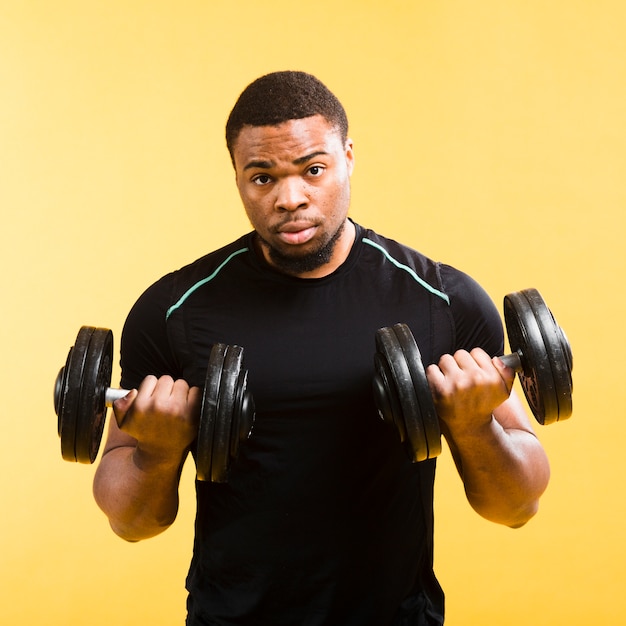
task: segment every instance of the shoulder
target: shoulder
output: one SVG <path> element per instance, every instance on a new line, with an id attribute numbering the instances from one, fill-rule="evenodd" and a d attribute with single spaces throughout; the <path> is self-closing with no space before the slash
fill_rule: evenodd
<path id="1" fill-rule="evenodd" d="M 493 356 L 497 354 L 502 354 L 504 338 L 501 316 L 493 300 L 483 287 L 472 277 L 462 271 L 445 264 L 440 264 L 440 272 L 443 288 L 450 298 L 450 310 L 455 324 L 457 339 L 457 348 L 469 350 L 475 347 L 481 347 Z"/>
<path id="2" fill-rule="evenodd" d="M 123 385 L 135 385 L 148 373 L 158 375 L 166 373 L 175 376 L 180 376 L 180 364 L 177 360 L 171 347 L 168 326 L 168 318 L 171 312 L 203 282 L 219 272 L 233 259 L 247 250 L 247 235 L 191 263 L 163 276 L 153 283 L 141 294 L 132 307 L 125 321 L 121 341 Z"/>
<path id="3" fill-rule="evenodd" d="M 443 288 L 440 273 L 440 264 L 413 248 L 390 238 L 381 235 L 369 229 L 358 228 L 358 234 L 363 256 L 370 259 L 370 263 L 376 265 L 381 271 L 389 276 L 402 276 L 411 283 L 416 283 L 439 299 L 449 303 L 449 299 Z"/>
<path id="4" fill-rule="evenodd" d="M 251 251 L 251 234 L 249 233 L 236 240 L 218 249 L 213 251 L 172 273 L 169 277 L 176 289 L 180 291 L 193 286 L 199 282 L 211 279 L 228 267 L 232 266 L 234 262 Z"/>
<path id="5" fill-rule="evenodd" d="M 417 269 L 424 269 L 435 268 L 437 263 L 425 255 L 413 248 L 388 237 L 381 235 L 370 229 L 365 229 L 358 226 L 357 234 L 362 244 L 375 255 L 381 255 L 393 264 L 397 265 L 406 263 L 410 267 Z"/>
<path id="6" fill-rule="evenodd" d="M 152 318 L 159 318 L 164 323 L 172 309 L 198 287 L 214 278 L 239 256 L 249 251 L 250 233 L 184 266 L 161 277 L 147 288 L 139 297 L 131 310 L 129 317 Z"/>
<path id="7" fill-rule="evenodd" d="M 187 291 L 203 281 L 209 280 L 218 274 L 239 256 L 250 251 L 250 233 L 197 259 L 163 276 L 153 283 L 141 294 L 134 307 L 146 304 L 158 313 L 165 312 Z"/>
<path id="8" fill-rule="evenodd" d="M 385 259 L 391 271 L 400 270 L 435 296 L 435 300 L 448 304 L 446 308 L 454 329 L 454 342 L 457 349 L 470 349 L 479 346 L 494 355 L 503 351 L 503 334 L 501 318 L 493 301 L 478 281 L 466 273 L 450 265 L 434 260 L 415 249 L 390 238 L 378 234 L 371 230 L 359 228 L 360 239 L 364 247 L 371 249 L 373 254 Z"/>

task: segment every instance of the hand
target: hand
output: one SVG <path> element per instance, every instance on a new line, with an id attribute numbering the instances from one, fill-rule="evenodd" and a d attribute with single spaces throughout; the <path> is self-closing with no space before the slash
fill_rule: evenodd
<path id="1" fill-rule="evenodd" d="M 189 386 L 186 381 L 180 379 L 175 381 L 169 376 L 163 376 L 158 379 L 153 376 L 147 376 L 141 384 L 138 390 L 133 390 L 125 397 L 116 401 L 113 405 L 116 420 L 120 429 L 137 440 L 137 449 L 153 458 L 165 460 L 170 459 L 179 459 L 191 445 L 197 435 L 201 397 L 201 389 Z"/>
<path id="2" fill-rule="evenodd" d="M 462 350 L 452 355 L 443 355 L 438 364 L 429 366 L 426 372 L 438 415 L 444 426 L 456 433 L 478 430 L 491 422 L 493 411 L 509 397 L 513 384 L 515 373 L 511 368 L 506 367 L 498 357 L 491 358 L 484 350 L 477 348 L 469 352 Z"/>

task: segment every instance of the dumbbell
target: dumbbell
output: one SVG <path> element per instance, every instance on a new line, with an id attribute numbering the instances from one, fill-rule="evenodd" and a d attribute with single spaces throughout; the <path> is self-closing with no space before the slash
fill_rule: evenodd
<path id="1" fill-rule="evenodd" d="M 54 405 L 58 420 L 58 431 L 63 459 L 83 463 L 94 463 L 101 441 L 108 407 L 117 399 L 126 395 L 128 390 L 110 388 L 113 356 L 113 333 L 110 329 L 82 326 L 73 345 L 70 349 L 66 363 L 60 370 L 54 384 Z M 255 410 L 253 398 L 247 387 L 247 370 L 242 369 L 243 351 L 242 347 L 216 343 L 211 350 L 203 392 L 197 442 L 196 462 L 198 479 L 203 481 L 226 482 L 231 462 L 237 457 L 240 443 L 250 436 L 254 422 Z"/>
<path id="2" fill-rule="evenodd" d="M 573 361 L 571 348 L 564 331 L 560 328 L 539 292 L 535 288 L 507 294 L 504 299 L 504 316 L 511 353 L 499 358 L 509 367 L 516 371 L 530 408 L 536 420 L 543 425 L 567 419 L 572 413 L 572 375 Z M 412 461 L 417 462 L 436 457 L 441 451 L 441 433 L 438 419 L 419 349 L 407 324 L 397 324 L 390 327 L 381 328 L 376 332 L 375 373 L 373 383 L 374 397 L 381 419 L 395 425 Z"/>

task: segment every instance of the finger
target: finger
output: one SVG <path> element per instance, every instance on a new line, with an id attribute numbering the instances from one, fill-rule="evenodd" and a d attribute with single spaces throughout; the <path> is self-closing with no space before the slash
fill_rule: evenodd
<path id="1" fill-rule="evenodd" d="M 493 357 L 492 362 L 496 370 L 497 370 L 505 384 L 508 391 L 510 393 L 514 383 L 516 373 L 514 369 L 505 365 L 503 361 L 498 357 Z"/>
<path id="2" fill-rule="evenodd" d="M 480 348 L 475 348 L 469 353 L 469 357 L 482 369 L 487 370 L 491 370 L 493 366 L 493 361 L 491 356 L 487 352 Z"/>
<path id="3" fill-rule="evenodd" d="M 180 404 L 186 401 L 185 381 L 175 381 L 170 375 L 163 375 L 157 379 L 151 375 L 144 380 L 145 387 L 139 391 L 145 391 L 145 397 L 146 403 L 144 408 L 150 407 L 157 410 L 165 410 L 174 403 Z"/>
<path id="4" fill-rule="evenodd" d="M 155 375 L 147 375 L 139 385 L 138 392 L 144 397 L 150 397 L 154 392 L 159 382 Z"/>
<path id="5" fill-rule="evenodd" d="M 432 394 L 436 396 L 443 394 L 449 386 L 447 377 L 437 364 L 432 364 L 427 367 L 425 371 L 428 383 Z"/>
<path id="6" fill-rule="evenodd" d="M 432 365 L 427 366 L 425 370 L 427 377 L 434 380 L 439 379 L 444 377 L 442 372 L 439 366 L 435 364 L 430 364 Z"/>
<path id="7" fill-rule="evenodd" d="M 457 351 L 454 355 L 448 354 L 442 355 L 438 363 L 438 366 L 444 376 L 448 376 L 458 371 L 461 367 L 465 360 L 465 355 L 469 356 L 465 351 Z"/>
<path id="8" fill-rule="evenodd" d="M 199 409 L 202 400 L 203 392 L 202 388 L 196 387 L 191 387 L 188 392 L 188 401 L 189 405 L 195 409 Z"/>
<path id="9" fill-rule="evenodd" d="M 121 426 L 128 412 L 131 408 L 138 394 L 138 390 L 133 389 L 125 396 L 114 401 L 112 405 L 113 410 L 118 426 Z"/>
<path id="10" fill-rule="evenodd" d="M 496 357 L 492 357 L 482 349 L 478 348 L 471 351 L 471 355 L 475 360 L 477 364 L 490 380 L 501 383 L 506 390 L 509 394 L 513 383 L 514 375 L 514 371 L 506 372 L 507 369 L 501 361 Z"/>
<path id="11" fill-rule="evenodd" d="M 447 354 L 442 356 L 439 362 L 439 366 L 444 376 L 451 381 L 457 381 L 465 378 L 469 375 L 473 377 L 480 376 L 481 372 L 484 368 L 484 364 L 477 362 L 473 355 L 465 350 L 458 350 L 452 355 Z M 489 362 L 489 368 L 493 369 L 493 367 Z M 486 361 L 489 361 L 489 356 Z"/>
<path id="12" fill-rule="evenodd" d="M 187 401 L 189 395 L 190 389 L 188 383 L 183 379 L 178 379 L 176 380 L 171 380 L 170 394 L 178 399 Z"/>
<path id="13" fill-rule="evenodd" d="M 183 410 L 185 414 L 193 417 L 199 415 L 203 390 L 197 387 L 189 387 L 189 384 L 183 379 L 178 379 L 172 382 L 171 393 L 171 399 Z"/>

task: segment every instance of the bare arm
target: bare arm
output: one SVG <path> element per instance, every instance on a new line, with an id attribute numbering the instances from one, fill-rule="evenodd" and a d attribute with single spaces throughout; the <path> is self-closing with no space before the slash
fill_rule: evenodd
<path id="1" fill-rule="evenodd" d="M 172 524 L 178 512 L 178 490 L 181 472 L 191 444 L 197 432 L 197 418 L 200 390 L 191 388 L 182 380 L 175 381 L 166 376 L 158 379 L 148 376 L 139 388 L 114 404 L 115 419 L 111 421 L 106 445 L 94 479 L 94 495 L 97 502 L 109 519 L 112 529 L 121 537 L 129 541 L 136 541 L 157 535 Z"/>
<path id="2" fill-rule="evenodd" d="M 489 520 L 512 527 L 522 526 L 536 513 L 540 496 L 547 486 L 549 478 L 549 464 L 543 448 L 535 435 L 517 394 L 510 392 L 514 378 L 513 371 L 505 367 L 499 359 L 492 359 L 483 351 L 478 349 L 471 352 L 460 351 L 453 356 L 444 355 L 437 366 L 429 366 L 428 374 L 443 432 L 449 445 L 464 485 L 468 500 L 478 513 Z"/>

